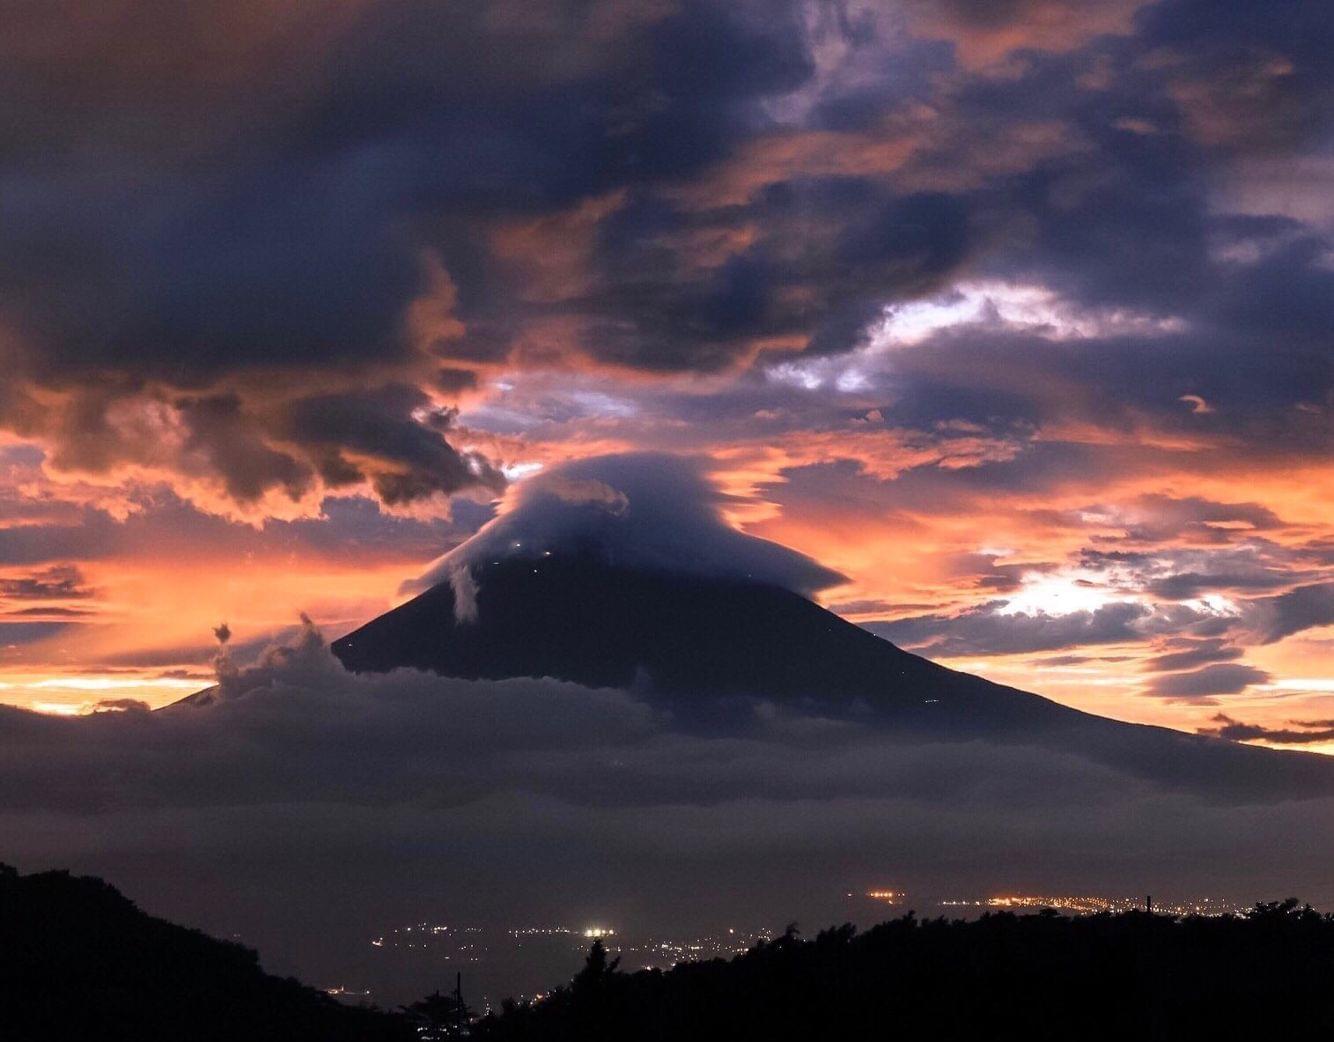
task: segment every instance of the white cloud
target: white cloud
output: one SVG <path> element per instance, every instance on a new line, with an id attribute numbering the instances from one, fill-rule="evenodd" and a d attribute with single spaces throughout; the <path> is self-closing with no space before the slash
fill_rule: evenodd
<path id="1" fill-rule="evenodd" d="M 451 577 L 457 570 L 504 557 L 539 557 L 547 550 L 577 548 L 624 566 L 670 569 L 677 572 L 753 579 L 808 594 L 841 582 L 844 578 L 794 550 L 738 532 L 725 522 L 720 510 L 726 499 L 703 475 L 702 460 L 648 452 L 582 459 L 533 476 L 510 489 L 497 517 L 464 543 L 437 560 L 408 589 L 420 590 Z"/>

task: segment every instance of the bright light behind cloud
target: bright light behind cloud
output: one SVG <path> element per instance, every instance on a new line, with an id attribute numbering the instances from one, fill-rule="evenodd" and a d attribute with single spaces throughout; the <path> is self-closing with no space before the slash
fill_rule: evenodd
<path id="1" fill-rule="evenodd" d="M 1180 602 L 1184 606 L 1205 614 L 1220 616 L 1239 616 L 1240 608 L 1235 602 L 1220 594 L 1208 594 L 1201 597 L 1186 599 Z"/>
<path id="2" fill-rule="evenodd" d="M 46 702 L 35 702 L 30 706 L 34 711 L 50 715 L 63 716 L 77 716 L 83 712 L 83 707 L 77 704 Z"/>
<path id="3" fill-rule="evenodd" d="M 98 691 L 111 691 L 153 689 L 194 689 L 198 687 L 198 680 L 170 677 L 154 677 L 142 678 L 120 677 L 81 677 L 52 677 L 40 680 L 30 685 L 33 689 L 44 690 Z"/>
<path id="4" fill-rule="evenodd" d="M 961 324 L 975 322 L 981 318 L 985 300 L 978 295 L 974 287 L 971 291 L 962 283 L 957 291 L 944 298 L 891 306 L 885 309 L 883 320 L 874 331 L 872 340 L 877 347 L 893 343 L 916 344 L 937 332 Z"/>
<path id="5" fill-rule="evenodd" d="M 0 703 L 23 706 L 44 713 L 60 715 L 76 715 L 98 710 L 103 700 L 128 700 L 156 707 L 208 686 L 211 681 L 203 674 L 187 676 L 167 676 L 133 673 L 121 675 L 52 675 L 12 674 L 10 679 L 0 684 Z"/>
<path id="6" fill-rule="evenodd" d="M 1295 677 L 1277 680 L 1269 684 L 1261 685 L 1261 689 L 1284 692 L 1325 693 L 1334 694 L 1334 677 Z"/>
<path id="7" fill-rule="evenodd" d="M 874 349 L 916 344 L 943 330 L 962 325 L 977 324 L 1006 327 L 1056 339 L 1076 339 L 1134 333 L 1139 334 L 1180 332 L 1186 324 L 1177 317 L 1163 317 L 1121 308 L 1077 308 L 1050 289 L 1039 285 L 1010 283 L 999 281 L 962 281 L 946 294 L 927 300 L 887 306 L 881 323 L 872 331 L 871 344 Z"/>
<path id="8" fill-rule="evenodd" d="M 1160 316 L 1131 309 L 1078 306 L 1045 286 L 992 280 L 957 282 L 949 291 L 927 299 L 887 305 L 880 320 L 867 329 L 865 342 L 855 350 L 841 355 L 786 361 L 772 365 L 765 372 L 770 381 L 812 391 L 831 386 L 843 393 L 857 393 L 873 387 L 870 371 L 884 365 L 875 358 L 899 348 L 913 347 L 949 330 L 972 327 L 1001 330 L 1061 341 L 1128 335 L 1150 336 L 1182 332 L 1187 324 L 1176 316 Z"/>
<path id="9" fill-rule="evenodd" d="M 1064 615 L 1081 611 L 1092 612 L 1113 601 L 1128 599 L 1095 583 L 1089 573 L 1071 572 L 1051 575 L 1037 574 L 1025 577 L 1020 591 L 1010 597 L 999 613 L 1003 615 L 1026 614 Z"/>
<path id="10" fill-rule="evenodd" d="M 531 461 L 527 462 L 518 462 L 501 467 L 502 472 L 509 481 L 517 481 L 536 473 L 542 470 L 544 465 L 540 462 Z"/>

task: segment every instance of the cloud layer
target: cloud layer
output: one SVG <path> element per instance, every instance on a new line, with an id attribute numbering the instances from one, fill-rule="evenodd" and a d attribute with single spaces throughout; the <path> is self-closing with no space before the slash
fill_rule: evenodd
<path id="1" fill-rule="evenodd" d="M 454 922 L 524 923 L 605 916 L 646 928 L 680 927 L 683 907 L 690 921 L 782 923 L 795 916 L 835 916 L 844 890 L 889 883 L 936 896 L 1011 887 L 1230 894 L 1241 900 L 1316 886 L 1329 856 L 1329 800 L 1267 802 L 1171 792 L 1072 755 L 1013 744 L 903 743 L 864 725 L 756 702 L 724 728 L 705 731 L 625 692 L 540 681 L 463 682 L 407 671 L 371 678 L 345 674 L 309 625 L 300 641 L 272 649 L 253 667 L 222 666 L 213 701 L 150 713 L 126 704 L 73 720 L 0 709 L 0 817 L 10 842 L 5 856 L 29 869 L 55 864 L 106 873 L 148 907 L 260 945 L 273 965 L 336 981 L 359 965 L 359 951 L 385 922 L 414 922 L 428 911 Z"/>

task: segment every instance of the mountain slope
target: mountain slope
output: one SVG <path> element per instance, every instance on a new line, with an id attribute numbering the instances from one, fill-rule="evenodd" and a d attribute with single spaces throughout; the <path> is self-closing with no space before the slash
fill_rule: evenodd
<path id="1" fill-rule="evenodd" d="M 609 566 L 591 557 L 549 557 L 536 560 L 510 559 L 475 568 L 478 614 L 474 622 L 456 622 L 454 591 L 444 582 L 334 643 L 333 651 L 346 667 L 357 672 L 378 672 L 404 665 L 464 678 L 551 677 L 590 686 L 643 687 L 662 693 L 713 698 L 735 694 L 782 700 L 809 698 L 845 706 L 858 699 L 869 700 L 878 712 L 921 723 L 955 720 L 961 712 L 1019 724 L 1064 711 L 1046 700 L 973 684 L 971 679 L 902 651 L 797 594 L 771 585 Z"/>
<path id="2" fill-rule="evenodd" d="M 902 650 L 792 592 L 762 583 L 615 566 L 589 555 L 506 558 L 473 566 L 477 613 L 474 621 L 457 621 L 452 584 L 443 582 L 334 643 L 332 652 L 353 672 L 380 672 L 406 666 L 461 678 L 551 677 L 591 686 L 633 687 L 652 698 L 666 700 L 677 715 L 708 717 L 737 696 L 775 701 L 828 716 L 844 716 L 914 738 L 999 741 L 1039 745 L 1092 758 L 1150 779 L 1225 796 L 1317 795 L 1334 792 L 1334 762 L 1319 755 L 1283 753 L 1096 717 L 1034 695 L 942 667 Z"/>

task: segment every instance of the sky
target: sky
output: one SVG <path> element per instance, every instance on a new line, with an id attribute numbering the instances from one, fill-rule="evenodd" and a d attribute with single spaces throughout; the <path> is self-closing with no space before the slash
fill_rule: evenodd
<path id="1" fill-rule="evenodd" d="M 491 0 L 485 3 L 57 0 L 0 14 L 0 696 L 1 702 L 67 715 L 126 698 L 159 706 L 211 682 L 221 623 L 238 661 L 296 633 L 302 611 L 334 637 L 401 601 L 430 564 L 522 496 L 525 479 L 572 460 L 621 452 L 677 452 L 703 469 L 731 525 L 803 553 L 848 580 L 815 592 L 821 603 L 903 646 L 948 664 L 1113 717 L 1334 752 L 1334 41 L 1334 16 L 1320 3 L 1213 0 L 790 2 L 783 0 Z"/>

